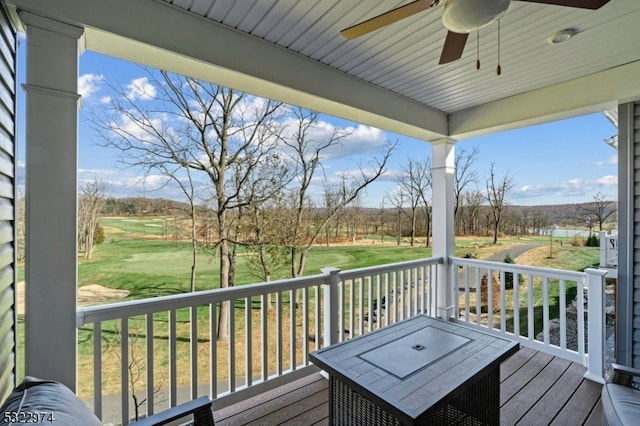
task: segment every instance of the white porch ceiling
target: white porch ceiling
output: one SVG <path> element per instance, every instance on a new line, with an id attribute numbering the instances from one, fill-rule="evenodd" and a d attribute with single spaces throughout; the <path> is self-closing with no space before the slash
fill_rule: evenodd
<path id="1" fill-rule="evenodd" d="M 432 140 L 444 137 L 462 138 L 614 107 L 618 102 L 640 98 L 640 2 L 636 0 L 615 0 L 596 11 L 514 1 L 501 22 L 500 60 L 503 75 L 497 76 L 497 24 L 480 31 L 480 71 L 475 70 L 476 35 L 471 34 L 461 60 L 445 65 L 437 65 L 446 32 L 440 21 L 442 7 L 430 10 L 354 40 L 346 40 L 339 35 L 339 30 L 409 1 L 379 0 L 112 0 L 6 0 L 17 8 L 86 27 L 86 45 L 89 49 L 208 80 L 423 139 Z M 551 45 L 545 40 L 551 33 L 574 27 L 579 33 L 565 44 Z"/>

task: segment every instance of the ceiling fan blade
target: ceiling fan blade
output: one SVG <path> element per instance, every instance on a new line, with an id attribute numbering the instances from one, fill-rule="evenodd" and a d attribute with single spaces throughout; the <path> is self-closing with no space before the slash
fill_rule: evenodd
<path id="1" fill-rule="evenodd" d="M 444 64 L 452 62 L 460 58 L 461 57 L 469 34 L 467 33 L 457 33 L 450 31 L 448 31 L 443 48 L 440 59 L 439 64 Z"/>
<path id="2" fill-rule="evenodd" d="M 408 17 L 427 9 L 433 6 L 435 2 L 432 0 L 417 0 L 384 13 L 345 29 L 340 32 L 346 39 L 353 39 Z"/>
<path id="3" fill-rule="evenodd" d="M 590 9 L 595 10 L 600 8 L 609 2 L 611 0 L 519 0 L 522 1 L 556 5 L 569 7 Z"/>

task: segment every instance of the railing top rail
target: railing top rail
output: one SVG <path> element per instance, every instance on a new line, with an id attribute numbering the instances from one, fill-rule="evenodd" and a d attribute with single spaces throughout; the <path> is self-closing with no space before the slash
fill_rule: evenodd
<path id="1" fill-rule="evenodd" d="M 553 278 L 577 281 L 585 281 L 587 274 L 584 272 L 572 271 L 548 268 L 512 264 L 500 262 L 482 260 L 454 257 L 450 257 L 449 260 L 451 264 L 459 266 L 471 266 L 481 268 L 491 269 L 497 271 L 502 271 Z"/>
<path id="2" fill-rule="evenodd" d="M 77 309 L 76 320 L 76 326 L 80 327 L 86 324 L 96 322 L 171 310 L 250 297 L 260 296 L 266 294 L 324 284 L 329 274 L 324 273 L 305 277 L 244 285 L 234 287 L 201 291 L 142 299 L 88 307 L 81 307 Z"/>
<path id="3" fill-rule="evenodd" d="M 104 305 L 77 308 L 76 326 L 80 327 L 86 324 L 102 321 L 122 318 L 196 306 L 249 297 L 253 297 L 277 292 L 303 288 L 315 285 L 326 284 L 329 276 L 328 269 L 320 274 L 304 277 L 243 285 L 229 288 L 208 290 L 203 291 L 121 302 Z M 350 279 L 367 275 L 371 275 L 419 266 L 443 263 L 443 258 L 428 258 L 364 268 L 354 269 L 340 272 L 340 278 L 345 279 Z"/>
<path id="4" fill-rule="evenodd" d="M 360 268 L 343 271 L 340 274 L 341 279 L 346 280 L 360 277 L 368 275 L 372 275 L 395 271 L 403 269 L 421 266 L 440 264 L 444 262 L 444 259 L 439 257 L 433 257 L 421 259 L 394 263 L 369 267 Z"/>

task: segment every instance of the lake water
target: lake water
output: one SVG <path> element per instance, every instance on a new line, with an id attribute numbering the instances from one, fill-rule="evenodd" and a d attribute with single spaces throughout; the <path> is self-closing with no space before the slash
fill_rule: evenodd
<path id="1" fill-rule="evenodd" d="M 587 238 L 589 235 L 589 231 L 582 229 L 556 229 L 552 232 L 554 237 L 582 237 Z M 549 235 L 548 230 L 543 230 L 537 235 Z M 598 231 L 592 231 L 592 234 L 598 234 Z"/>

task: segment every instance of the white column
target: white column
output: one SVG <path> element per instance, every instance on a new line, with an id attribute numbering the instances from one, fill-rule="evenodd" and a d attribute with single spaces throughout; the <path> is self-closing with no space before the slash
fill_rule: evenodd
<path id="1" fill-rule="evenodd" d="M 323 286 L 324 292 L 323 296 L 324 302 L 324 333 L 322 347 L 326 347 L 339 342 L 342 331 L 338 330 L 342 323 L 341 319 L 342 309 L 339 305 L 339 298 L 340 268 L 327 267 L 320 271 L 327 276 L 326 282 Z M 320 337 L 316 335 L 316 342 L 320 342 Z"/>
<path id="2" fill-rule="evenodd" d="M 79 97 L 77 91 L 79 44 L 83 29 L 29 13 L 21 13 L 27 29 L 27 74 L 25 87 L 26 97 L 26 243 L 25 353 L 26 374 L 60 381 L 72 389 L 76 390 L 77 350 L 76 314 L 77 272 L 76 260 L 77 254 L 76 224 L 77 220 L 77 138 Z"/>
<path id="3" fill-rule="evenodd" d="M 593 381 L 603 384 L 604 380 L 606 353 L 606 308 L 605 282 L 607 271 L 601 269 L 589 268 L 585 270 L 588 276 L 588 327 L 587 332 L 588 340 L 587 371 L 584 377 Z"/>
<path id="4" fill-rule="evenodd" d="M 433 256 L 445 258 L 445 263 L 438 265 L 437 296 L 437 317 L 447 320 L 455 316 L 455 290 L 453 286 L 453 274 L 451 266 L 448 262 L 448 258 L 454 254 L 454 205 L 455 141 L 451 139 L 444 139 L 432 142 L 432 204 L 433 236 L 432 240 L 433 246 Z"/>

